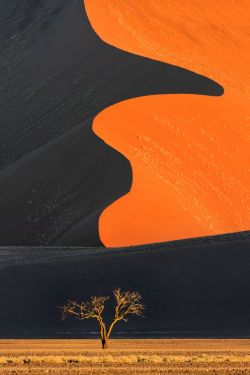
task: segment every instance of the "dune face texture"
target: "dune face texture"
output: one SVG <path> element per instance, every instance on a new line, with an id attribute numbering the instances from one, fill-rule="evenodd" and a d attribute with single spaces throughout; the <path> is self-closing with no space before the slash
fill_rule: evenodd
<path id="1" fill-rule="evenodd" d="M 250 34 L 250 14 L 248 1 L 210 1 L 191 0 L 184 3 L 180 1 L 118 1 L 96 2 L 85 0 L 88 16 L 98 35 L 106 42 L 126 51 L 185 68 L 214 80 L 224 88 L 224 95 L 215 98 L 207 96 L 187 95 L 164 95 L 152 97 L 136 98 L 110 107 L 97 116 L 94 122 L 94 131 L 109 145 L 123 154 L 131 162 L 133 177 L 131 191 L 104 210 L 100 218 L 100 238 L 106 246 L 116 246 L 146 243 L 245 230 L 249 229 L 250 211 L 250 175 L 249 171 L 250 153 L 250 112 L 249 108 L 250 78 L 250 56 L 249 52 Z"/>
<path id="2" fill-rule="evenodd" d="M 249 83 L 249 14 L 246 2 L 211 1 L 209 7 L 202 1 L 188 1 L 184 8 L 179 1 L 135 1 L 49 0 L 1 0 L 0 5 L 0 168 L 0 245 L 123 246 L 246 230 L 249 222 Z"/>
<path id="3" fill-rule="evenodd" d="M 114 145 L 131 161 L 133 172 L 133 180 L 131 192 L 106 209 L 101 215 L 100 224 L 101 239 L 106 245 L 136 244 L 201 236 L 210 234 L 239 231 L 248 228 L 249 218 L 249 140 L 246 136 L 247 129 L 245 119 L 244 106 L 234 107 L 234 102 L 225 97 L 219 98 L 188 95 L 172 95 L 167 98 L 149 97 L 124 102 L 108 109 L 98 115 L 94 123 L 94 128 L 110 145 Z"/>
<path id="4" fill-rule="evenodd" d="M 97 114 L 114 104 L 132 98 L 147 95 L 173 93 L 184 93 L 220 95 L 224 89 L 214 81 L 185 69 L 126 52 L 109 45 L 100 39 L 90 24 L 82 0 L 56 0 L 52 2 L 48 0 L 33 1 L 5 0 L 0 2 L 0 46 L 1 50 L 0 69 L 0 137 L 1 141 L 0 158 L 0 245 L 70 245 L 101 246 L 98 224 L 99 217 L 105 208 L 130 191 L 132 182 L 132 171 L 130 161 L 114 147 L 109 147 L 102 138 L 96 136 L 92 130 L 92 122 Z"/>

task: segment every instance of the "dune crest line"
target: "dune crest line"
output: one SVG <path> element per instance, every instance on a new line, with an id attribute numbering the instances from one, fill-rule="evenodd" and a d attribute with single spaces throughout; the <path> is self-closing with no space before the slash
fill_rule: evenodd
<path id="1" fill-rule="evenodd" d="M 106 109 L 94 118 L 93 131 L 109 145 L 119 151 L 130 161 L 133 172 L 133 179 L 131 191 L 104 210 L 99 219 L 99 232 L 102 242 L 107 246 L 119 246 L 132 245 L 245 230 L 249 229 L 250 209 L 250 186 L 249 171 L 250 151 L 249 74 L 250 58 L 247 48 L 249 41 L 249 14 L 246 1 L 242 2 L 240 7 L 235 1 L 217 3 L 212 1 L 208 10 L 205 1 L 189 1 L 184 8 L 179 0 L 171 3 L 158 0 L 150 3 L 140 1 L 134 6 L 131 0 L 118 4 L 113 0 L 104 5 L 85 0 L 85 4 L 89 18 L 98 35 L 106 42 L 126 51 L 183 67 L 208 76 L 223 85 L 225 92 L 223 97 L 184 95 L 167 95 L 144 97 L 127 100 Z"/>

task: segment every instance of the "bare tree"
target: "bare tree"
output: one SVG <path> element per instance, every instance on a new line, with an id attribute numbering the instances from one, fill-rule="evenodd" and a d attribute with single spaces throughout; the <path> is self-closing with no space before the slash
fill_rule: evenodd
<path id="1" fill-rule="evenodd" d="M 115 299 L 114 310 L 114 315 L 111 322 L 107 328 L 103 315 L 105 306 L 105 302 L 109 300 L 109 297 L 105 296 L 93 296 L 89 301 L 85 301 L 79 302 L 69 300 L 65 305 L 61 307 L 63 320 L 68 316 L 72 316 L 80 320 L 89 319 L 97 319 L 100 329 L 100 335 L 102 343 L 102 348 L 106 350 L 107 346 L 108 340 L 115 325 L 120 321 L 127 321 L 128 315 L 135 315 L 143 317 L 143 312 L 145 308 L 144 304 L 142 302 L 142 297 L 138 292 L 134 291 L 127 291 L 123 292 L 120 288 L 115 288 L 113 291 L 114 301 Z"/>

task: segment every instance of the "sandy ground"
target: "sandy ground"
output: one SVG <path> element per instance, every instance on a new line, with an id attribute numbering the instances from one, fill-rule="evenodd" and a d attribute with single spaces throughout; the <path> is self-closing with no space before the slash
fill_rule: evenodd
<path id="1" fill-rule="evenodd" d="M 0 340 L 0 374 L 81 374 L 157 374 L 232 374 L 236 375 L 250 374 L 250 340 L 181 340 L 169 339 L 151 340 L 110 340 L 109 349 L 104 352 L 100 347 L 99 341 L 95 340 Z"/>

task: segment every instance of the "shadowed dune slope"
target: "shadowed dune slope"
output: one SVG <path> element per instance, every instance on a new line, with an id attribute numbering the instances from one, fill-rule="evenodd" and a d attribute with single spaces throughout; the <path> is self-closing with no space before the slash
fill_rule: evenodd
<path id="1" fill-rule="evenodd" d="M 97 294 L 109 294 L 114 286 L 118 285 L 125 289 L 135 289 L 140 291 L 147 307 L 145 319 L 130 318 L 128 324 L 120 324 L 116 331 L 121 336 L 151 336 L 155 337 L 168 336 L 199 336 L 250 337 L 249 300 L 250 274 L 249 270 L 250 254 L 249 249 L 250 243 L 249 232 L 229 235 L 196 239 L 121 249 L 93 249 L 14 248 L 1 248 L 0 269 L 0 297 L 3 302 L 0 307 L 0 337 L 93 337 L 97 335 L 97 325 L 92 320 L 80 322 L 73 319 L 60 321 L 58 307 L 68 298 L 82 299 Z"/>
<path id="2" fill-rule="evenodd" d="M 96 34 L 89 23 L 82 0 L 70 0 L 9 1 L 5 0 L 0 2 L 0 124 L 0 167 L 1 192 L 0 199 L 0 245 L 41 245 L 56 244 L 94 246 L 101 246 L 98 231 L 98 218 L 102 210 L 130 190 L 132 178 L 130 162 L 117 151 L 107 145 L 92 132 L 92 120 L 95 115 L 105 108 L 117 102 L 137 96 L 175 92 L 188 92 L 200 94 L 220 95 L 223 90 L 216 82 L 181 68 L 148 59 L 121 51 L 103 42 Z"/>
<path id="3" fill-rule="evenodd" d="M 108 147 L 97 137 L 93 134 L 91 126 L 93 121 L 89 120 L 60 136 L 55 140 L 22 158 L 0 173 L 1 216 L 0 243 L 5 244 L 19 245 L 26 244 L 32 245 L 36 244 L 79 245 L 83 243 L 92 246 L 100 245 L 98 240 L 99 236 L 97 224 L 99 216 L 102 210 L 122 194 L 126 193 L 130 187 L 129 177 L 130 169 L 126 160 L 122 158 L 116 151 Z M 110 183 L 111 179 L 115 179 L 111 188 Z"/>
<path id="4" fill-rule="evenodd" d="M 104 141 L 127 157 L 132 166 L 133 178 L 131 192 L 107 208 L 100 217 L 100 237 L 106 246 L 118 246 L 237 231 L 249 229 L 250 217 L 250 179 L 248 166 L 250 161 L 249 105 L 250 77 L 249 31 L 250 19 L 249 5 L 247 1 L 210 1 L 208 6 L 207 1 L 190 0 L 184 3 L 180 1 L 119 1 L 111 0 L 105 3 L 86 0 L 87 11 L 92 25 L 103 40 L 121 49 L 177 65 L 205 75 L 219 82 L 225 89 L 224 96 L 216 99 L 183 95 L 136 99 L 106 109 L 94 122 L 94 130 Z"/>

